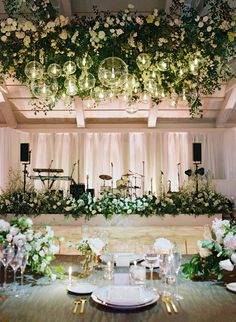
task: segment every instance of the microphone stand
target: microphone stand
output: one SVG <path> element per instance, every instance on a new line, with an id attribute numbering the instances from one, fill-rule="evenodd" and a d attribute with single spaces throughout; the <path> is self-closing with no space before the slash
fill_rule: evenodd
<path id="1" fill-rule="evenodd" d="M 178 189 L 180 192 L 180 164 L 182 163 L 178 163 L 177 165 L 178 171 L 178 175 L 177 173 L 178 179 Z"/>
<path id="2" fill-rule="evenodd" d="M 113 162 L 111 162 L 111 178 L 112 176 L 111 185 L 111 190 L 113 194 Z"/>
<path id="3" fill-rule="evenodd" d="M 80 160 L 77 161 L 78 167 L 78 174 L 77 172 L 78 176 L 78 185 L 80 181 Z"/>
<path id="4" fill-rule="evenodd" d="M 74 172 L 76 163 L 74 163 L 72 168 L 71 177 L 70 175 L 71 181 L 73 181 L 74 184 L 74 181 L 72 177 Z"/>
<path id="5" fill-rule="evenodd" d="M 23 174 L 24 174 L 23 183 L 23 191 L 25 194 L 26 190 L 26 178 L 28 175 L 29 174 L 27 170 L 27 166 L 30 164 L 31 160 L 31 151 L 29 151 L 29 162 L 27 163 L 23 163 L 24 167 Z"/>
<path id="6" fill-rule="evenodd" d="M 49 178 L 50 174 L 50 171 L 48 171 L 48 190 L 50 190 L 50 185 L 51 187 Z M 48 170 L 50 170 L 53 162 L 53 161 L 52 159 L 49 165 Z"/>
<path id="7" fill-rule="evenodd" d="M 146 162 L 142 161 L 143 168 L 142 171 L 143 169 L 142 174 L 142 190 L 144 196 L 144 185 L 145 171 L 145 163 Z"/>

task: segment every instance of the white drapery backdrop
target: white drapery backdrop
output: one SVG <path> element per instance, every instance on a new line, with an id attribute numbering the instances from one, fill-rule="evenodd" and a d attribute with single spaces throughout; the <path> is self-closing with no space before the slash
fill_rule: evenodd
<path id="1" fill-rule="evenodd" d="M 80 169 L 76 166 L 73 175 L 74 180 L 78 183 L 78 174 L 81 183 L 86 183 L 86 178 L 88 174 L 89 188 L 95 188 L 97 196 L 103 183 L 99 176 L 103 174 L 112 175 L 111 165 L 113 162 L 113 186 L 116 187 L 116 181 L 124 174 L 130 171 L 141 175 L 144 169 L 145 178 L 144 183 L 145 192 L 151 190 L 151 180 L 153 192 L 159 192 L 161 179 L 168 190 L 168 180 L 171 180 L 171 191 L 177 191 L 179 186 L 188 178 L 183 172 L 190 168 L 194 169 L 192 158 L 192 142 L 202 142 L 202 165 L 214 179 L 236 180 L 236 129 L 201 131 L 201 133 L 188 131 L 184 132 L 174 132 L 160 131 L 120 133 L 115 132 L 51 133 L 28 133 L 3 127 L 0 131 L 0 151 L 1 155 L 0 164 L 0 188 L 5 189 L 8 179 L 8 173 L 9 169 L 23 170 L 20 160 L 20 143 L 29 143 L 32 154 L 31 163 L 28 168 L 29 174 L 34 175 L 33 168 L 47 168 L 53 159 L 52 168 L 62 168 L 65 175 L 71 175 L 73 164 L 80 160 Z M 56 181 L 54 188 L 68 189 L 70 183 L 66 181 Z M 142 188 L 142 183 L 140 178 L 137 174 L 136 185 Z M 43 184 L 39 181 L 35 181 L 35 186 L 40 189 Z"/>

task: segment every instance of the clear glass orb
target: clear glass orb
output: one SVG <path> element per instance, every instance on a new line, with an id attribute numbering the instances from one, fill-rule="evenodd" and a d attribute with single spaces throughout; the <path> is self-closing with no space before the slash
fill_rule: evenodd
<path id="1" fill-rule="evenodd" d="M 34 96 L 38 98 L 44 99 L 53 97 L 54 95 L 54 98 L 58 90 L 58 84 L 56 80 L 50 79 L 39 79 L 41 80 L 36 80 L 31 83 L 31 91 Z"/>
<path id="2" fill-rule="evenodd" d="M 164 58 L 163 60 L 157 63 L 157 68 L 161 71 L 166 71 L 168 67 L 168 64 L 166 60 Z"/>
<path id="3" fill-rule="evenodd" d="M 59 65 L 55 63 L 51 64 L 48 67 L 47 72 L 49 76 L 53 78 L 57 78 L 61 76 L 62 71 L 60 65 Z"/>
<path id="4" fill-rule="evenodd" d="M 122 86 L 125 82 L 127 78 L 128 74 L 128 70 L 127 66 L 123 60 L 117 57 L 109 57 L 102 61 L 102 62 L 99 67 L 98 72 L 98 77 L 101 83 L 106 87 L 112 88 L 116 89 Z"/>
<path id="5" fill-rule="evenodd" d="M 125 82 L 123 86 L 123 88 L 127 91 L 131 92 L 135 89 L 139 87 L 139 83 L 137 77 L 134 75 L 128 75 L 128 77 Z"/>
<path id="6" fill-rule="evenodd" d="M 66 94 L 69 96 L 75 96 L 77 94 L 78 90 L 76 78 L 72 77 L 68 77 L 64 82 L 64 86 L 66 90 Z"/>
<path id="7" fill-rule="evenodd" d="M 145 81 L 144 87 L 145 85 L 145 90 L 151 94 L 151 95 L 155 95 L 155 94 L 157 87 L 157 82 L 155 80 L 151 79 L 149 79 L 146 83 Z"/>
<path id="8" fill-rule="evenodd" d="M 131 114 L 135 114 L 138 110 L 138 104 L 130 104 L 132 105 L 128 105 L 126 109 L 125 109 L 127 113 Z"/>
<path id="9" fill-rule="evenodd" d="M 96 101 L 102 101 L 106 99 L 106 90 L 105 92 L 104 88 L 98 86 L 96 87 L 92 90 L 92 96 L 95 100 Z"/>
<path id="10" fill-rule="evenodd" d="M 84 56 L 78 57 L 77 56 L 76 61 L 78 68 L 80 68 L 81 70 L 85 70 L 90 69 L 93 64 L 93 62 L 91 56 L 86 53 L 86 54 L 82 55 Z"/>
<path id="11" fill-rule="evenodd" d="M 93 98 L 89 98 L 89 99 L 84 100 L 84 107 L 88 109 L 92 109 L 97 107 L 97 105 L 94 99 Z"/>
<path id="12" fill-rule="evenodd" d="M 63 70 L 66 75 L 71 75 L 75 73 L 76 69 L 76 64 L 72 61 L 69 61 L 65 62 L 63 66 Z"/>
<path id="13" fill-rule="evenodd" d="M 25 75 L 31 80 L 37 80 L 42 78 L 43 76 L 44 71 L 43 67 L 39 62 L 35 61 L 30 61 L 32 62 L 27 63 L 24 70 L 25 71 Z"/>
<path id="14" fill-rule="evenodd" d="M 90 73 L 86 72 L 87 73 L 82 73 L 78 79 L 78 86 L 80 91 L 86 91 L 92 89 L 95 85 L 96 80 L 95 79 L 94 75 Z"/>
<path id="15" fill-rule="evenodd" d="M 141 97 L 140 98 L 141 102 L 146 104 L 150 102 L 151 98 L 149 93 L 146 91 L 145 91 L 141 93 Z"/>
<path id="16" fill-rule="evenodd" d="M 136 59 L 136 63 L 138 67 L 141 71 L 149 68 L 151 64 L 151 57 L 150 55 L 145 53 L 142 53 L 138 55 Z"/>
<path id="17" fill-rule="evenodd" d="M 155 89 L 152 93 L 152 97 L 158 98 L 162 98 L 165 97 L 164 91 L 162 87 L 158 85 L 157 85 Z"/>

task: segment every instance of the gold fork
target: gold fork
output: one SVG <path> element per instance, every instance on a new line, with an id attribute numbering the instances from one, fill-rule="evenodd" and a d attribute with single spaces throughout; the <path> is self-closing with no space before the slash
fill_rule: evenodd
<path id="1" fill-rule="evenodd" d="M 171 308 L 167 297 L 165 296 L 161 296 L 161 300 L 164 304 L 165 302 L 165 304 L 168 314 L 172 314 Z"/>
<path id="2" fill-rule="evenodd" d="M 74 301 L 73 314 L 76 314 L 77 313 L 78 305 L 82 302 L 79 300 L 81 299 L 77 300 Z"/>

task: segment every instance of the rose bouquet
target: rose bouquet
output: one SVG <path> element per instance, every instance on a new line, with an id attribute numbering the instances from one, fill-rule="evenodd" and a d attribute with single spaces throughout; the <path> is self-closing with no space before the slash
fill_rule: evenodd
<path id="1" fill-rule="evenodd" d="M 54 243 L 54 233 L 49 226 L 43 228 L 39 231 L 33 231 L 33 225 L 32 220 L 28 218 L 18 218 L 9 223 L 3 220 L 0 220 L 0 244 L 6 241 L 15 245 L 19 247 L 24 245 L 26 249 L 29 253 L 28 264 L 32 271 L 45 275 L 51 278 L 55 277 L 50 267 L 50 262 L 54 259 L 54 255 L 58 250 L 57 246 Z"/>
<path id="2" fill-rule="evenodd" d="M 236 264 L 236 224 L 227 220 L 223 220 L 215 219 L 213 222 L 208 234 L 205 234 L 205 240 L 196 242 L 199 250 L 197 254 L 195 254 L 189 262 L 183 265 L 183 271 L 184 275 L 188 278 L 193 279 L 199 278 L 206 279 L 210 277 L 216 277 L 218 280 L 223 278 L 222 270 L 233 271 L 234 267 L 234 264 Z"/>

